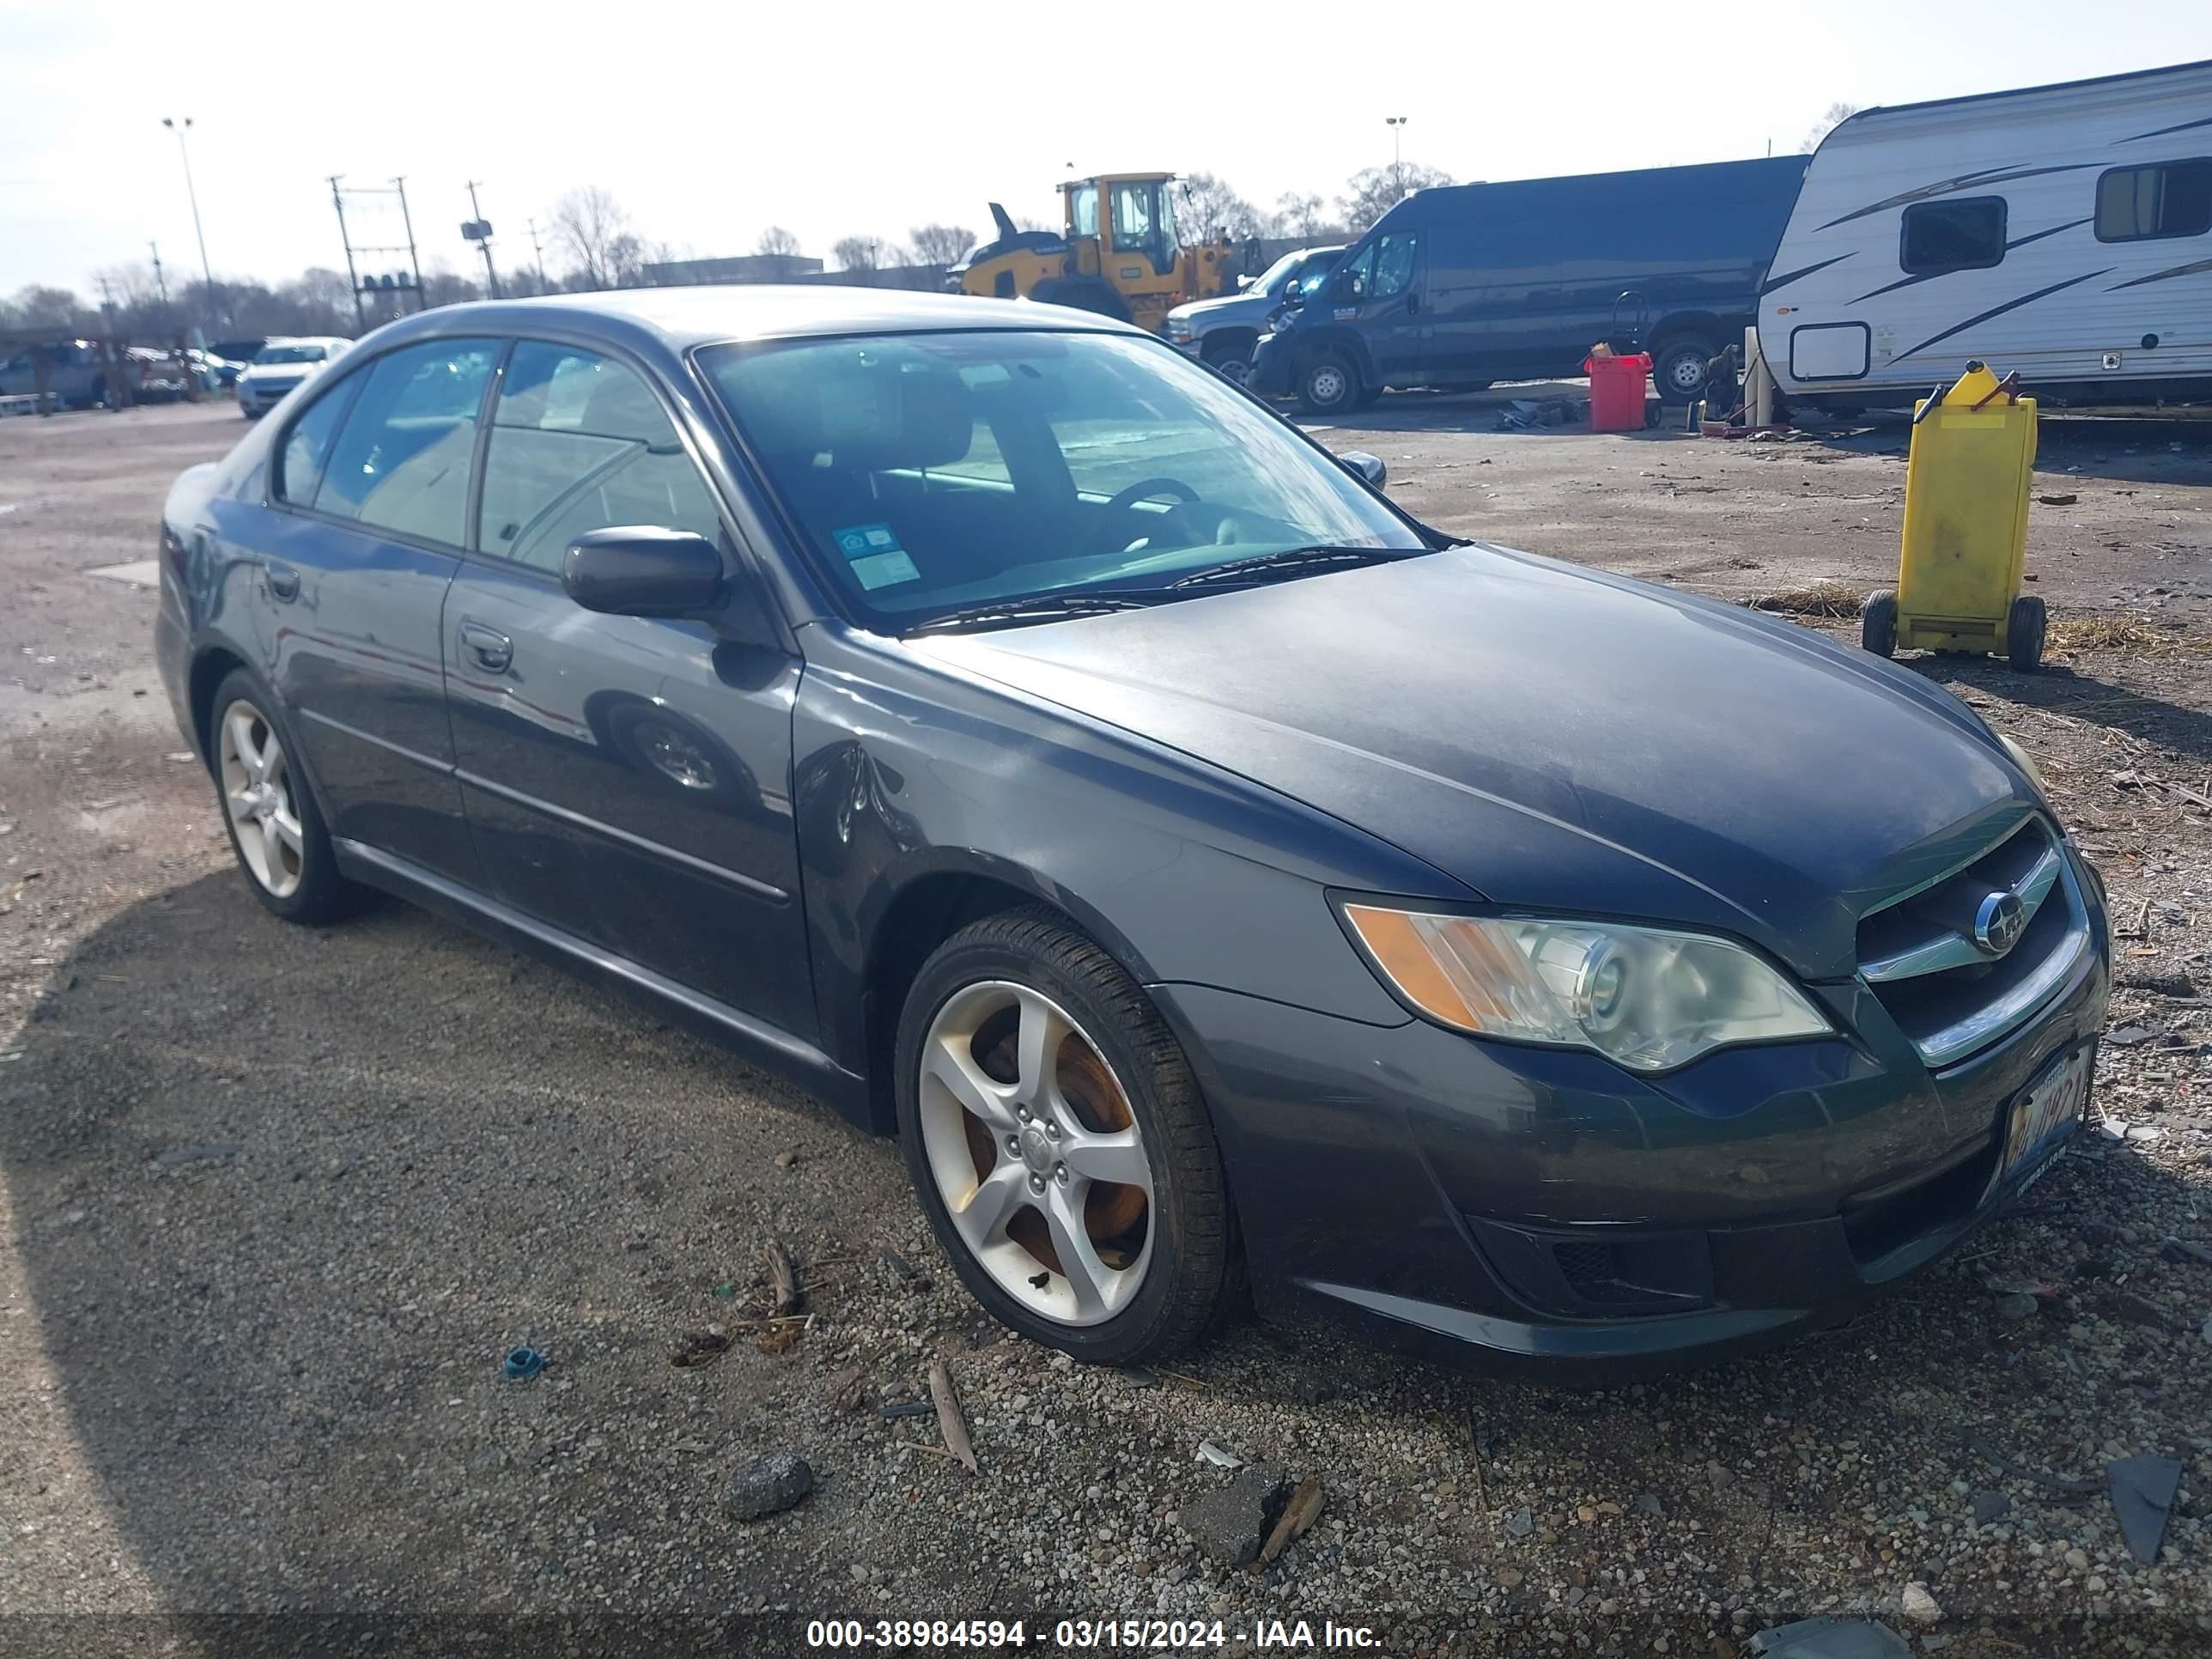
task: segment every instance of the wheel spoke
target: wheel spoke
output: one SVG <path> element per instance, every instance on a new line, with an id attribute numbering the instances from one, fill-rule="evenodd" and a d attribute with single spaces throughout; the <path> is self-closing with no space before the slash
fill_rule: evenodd
<path id="1" fill-rule="evenodd" d="M 957 1032 L 941 1035 L 931 1042 L 927 1059 L 927 1074 L 940 1082 L 965 1111 L 1001 1133 L 1012 1133 L 1018 1127 L 1007 1086 L 997 1084 L 986 1075 L 966 1050 L 967 1035 Z"/>
<path id="2" fill-rule="evenodd" d="M 262 821 L 260 830 L 269 880 L 272 885 L 281 884 L 286 872 L 282 860 L 283 837 L 273 817 Z"/>
<path id="3" fill-rule="evenodd" d="M 1041 997 L 1025 992 L 1020 998 L 1017 1054 L 1018 1079 L 1014 1097 L 1038 1109 L 1056 1102 L 1059 1091 L 1054 1075 L 1060 1048 L 1072 1030 L 1063 1017 Z"/>
<path id="4" fill-rule="evenodd" d="M 1131 1185 L 1150 1194 L 1152 1182 L 1148 1162 L 1135 1127 L 1109 1133 L 1079 1135 L 1064 1142 L 1060 1155 L 1072 1172 L 1086 1179 Z"/>
<path id="5" fill-rule="evenodd" d="M 251 818 L 258 805 L 258 797 L 249 789 L 230 793 L 227 799 L 234 819 L 242 823 Z"/>
<path id="6" fill-rule="evenodd" d="M 302 834 L 299 822 L 288 809 L 280 808 L 270 815 L 267 823 L 279 841 L 296 855 L 302 852 Z"/>
<path id="7" fill-rule="evenodd" d="M 1086 1231 L 1083 1213 L 1083 1184 L 1063 1188 L 1055 1183 L 1047 1187 L 1043 1206 L 1054 1249 L 1073 1297 L 1078 1319 L 1091 1319 L 1104 1312 L 1115 1273 L 1101 1260 Z"/>
<path id="8" fill-rule="evenodd" d="M 947 1206 L 955 1226 L 972 1249 L 979 1250 L 1002 1236 L 1008 1219 L 1029 1200 L 1027 1170 L 1018 1160 L 1004 1159 L 978 1184 L 966 1203 L 956 1208 Z"/>
<path id="9" fill-rule="evenodd" d="M 231 744 L 250 783 L 258 784 L 263 781 L 266 768 L 265 756 L 254 741 L 253 732 L 255 720 L 250 710 L 240 705 L 231 712 L 228 723 Z"/>

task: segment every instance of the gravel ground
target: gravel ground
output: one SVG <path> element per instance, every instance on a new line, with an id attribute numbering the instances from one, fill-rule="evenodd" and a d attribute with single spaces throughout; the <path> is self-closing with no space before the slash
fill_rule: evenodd
<path id="1" fill-rule="evenodd" d="M 1758 1360 L 1607 1392 L 1510 1384 L 1241 1326 L 1163 1372 L 1078 1369 L 983 1321 L 928 1242 L 893 1151 L 630 1006 L 398 905 L 321 934 L 267 918 L 228 872 L 205 778 L 184 762 L 145 653 L 152 595 L 83 572 L 146 556 L 167 478 L 236 435 L 220 406 L 0 425 L 0 1651 L 206 1654 L 351 1650 L 802 1652 L 809 1619 L 1019 1618 L 1048 1649 L 1059 1618 L 1218 1618 L 1228 1651 L 1256 1646 L 1273 1620 L 1366 1626 L 1386 1654 L 1741 1654 L 1750 1632 L 1793 1616 L 1875 1613 L 1929 1650 L 1965 1656 L 2212 1652 L 2212 1265 L 2166 1241 L 2212 1249 L 2212 1004 L 2198 999 L 2212 933 L 2212 690 L 2202 554 L 2212 463 L 2195 431 L 2132 427 L 2048 432 L 2045 480 L 2078 502 L 2037 511 L 2031 568 L 2054 608 L 2057 665 L 2032 680 L 1982 665 L 1923 664 L 2032 750 L 2112 888 L 2119 988 L 2097 1088 L 2108 1118 L 2013 1216 L 1849 1325 Z M 1759 446 L 1494 430 L 1494 403 L 1393 398 L 1328 442 L 1384 453 L 1406 501 L 1453 528 L 1749 599 L 1878 583 L 1898 534 L 1899 433 Z M 2182 1490 L 2155 1565 L 2131 1561 L 2106 1496 L 2055 1487 L 2145 1451 L 2182 1461 Z M 1256 1540 L 1276 1475 L 1321 1486 L 1319 1520 L 1265 1568 L 1223 1566 L 1202 1547 Z M 725 1509 L 745 1464 L 777 1447 L 804 1455 L 815 1485 L 796 1509 L 746 1523 Z M 979 1473 L 944 1456 L 933 1418 L 880 1409 L 923 1401 L 939 1359 L 963 1401 Z M 790 1253 L 811 1322 L 761 1340 L 769 1242 Z M 551 1360 L 532 1381 L 507 1381 L 500 1358 L 526 1342 Z M 1243 1479 L 1200 1458 L 1201 1442 L 1267 1470 Z"/>

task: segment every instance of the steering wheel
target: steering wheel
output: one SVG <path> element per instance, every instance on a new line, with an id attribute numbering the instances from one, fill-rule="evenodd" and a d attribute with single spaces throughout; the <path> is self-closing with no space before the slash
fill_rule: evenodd
<path id="1" fill-rule="evenodd" d="M 1097 552 L 1123 550 L 1133 537 L 1123 536 L 1116 542 L 1117 523 L 1139 502 L 1162 495 L 1173 495 L 1187 505 L 1197 503 L 1200 499 L 1198 492 L 1176 478 L 1159 477 L 1143 479 L 1116 492 L 1101 509 L 1101 526 Z"/>

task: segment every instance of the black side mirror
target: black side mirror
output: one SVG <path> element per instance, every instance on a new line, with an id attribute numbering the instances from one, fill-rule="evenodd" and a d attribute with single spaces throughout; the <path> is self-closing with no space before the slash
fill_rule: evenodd
<path id="1" fill-rule="evenodd" d="M 646 617 L 679 617 L 714 609 L 725 595 L 726 578 L 722 556 L 714 543 L 695 533 L 652 526 L 619 526 L 586 532 L 568 547 L 562 563 L 562 584 L 569 597 L 585 609 L 602 613 Z"/>
<path id="2" fill-rule="evenodd" d="M 1370 453 L 1355 451 L 1344 453 L 1336 458 L 1340 465 L 1373 489 L 1379 490 L 1383 488 L 1387 478 L 1387 466 L 1382 459 Z"/>

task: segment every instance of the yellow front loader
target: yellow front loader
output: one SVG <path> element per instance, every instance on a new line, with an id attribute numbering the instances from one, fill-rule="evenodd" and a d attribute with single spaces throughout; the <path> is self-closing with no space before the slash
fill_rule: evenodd
<path id="1" fill-rule="evenodd" d="M 1178 238 L 1172 204 L 1173 174 L 1154 173 L 1101 175 L 1063 184 L 1064 232 L 1019 231 L 1000 204 L 990 204 L 998 238 L 976 249 L 947 275 L 951 291 L 987 297 L 1024 298 L 1072 306 L 1159 331 L 1168 311 L 1179 304 L 1224 294 L 1233 288 L 1235 249 L 1219 232 L 1194 246 L 1182 246 Z"/>

